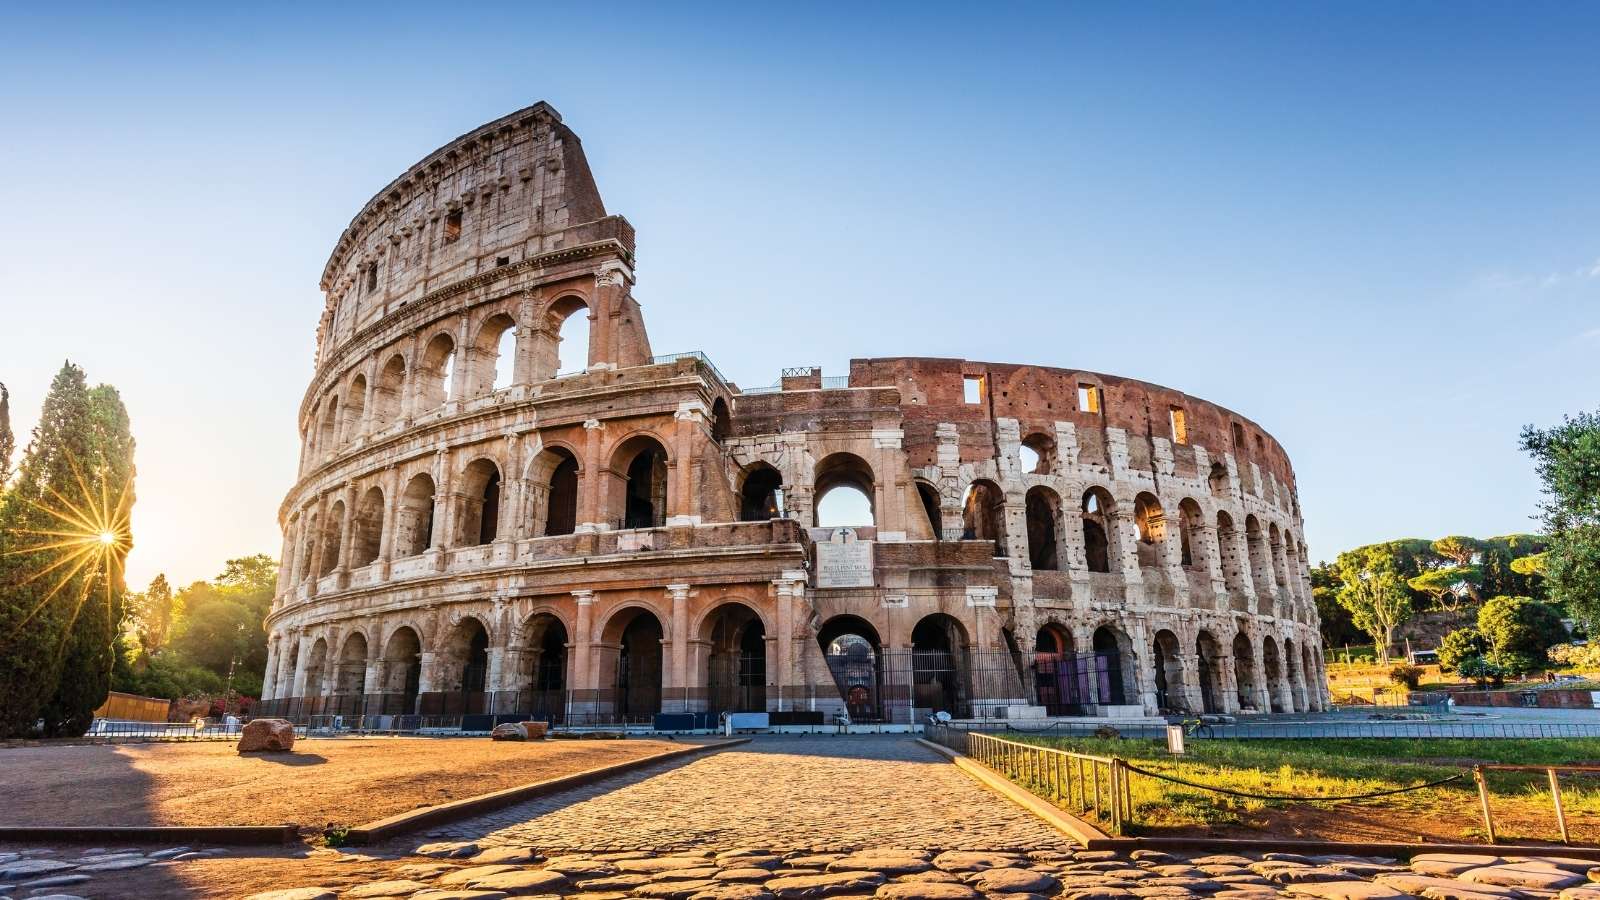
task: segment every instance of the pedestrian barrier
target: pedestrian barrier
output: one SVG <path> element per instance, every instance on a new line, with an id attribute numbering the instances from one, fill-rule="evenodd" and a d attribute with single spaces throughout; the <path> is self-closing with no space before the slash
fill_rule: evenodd
<path id="1" fill-rule="evenodd" d="M 1554 814 L 1563 845 L 1571 843 L 1561 792 L 1558 772 L 1592 773 L 1600 773 L 1600 766 L 1587 765 L 1539 766 L 1501 764 L 1474 765 L 1472 773 L 1477 786 L 1485 829 L 1489 843 L 1496 843 L 1497 837 L 1490 802 L 1490 796 L 1485 771 L 1546 772 L 1551 793 Z"/>

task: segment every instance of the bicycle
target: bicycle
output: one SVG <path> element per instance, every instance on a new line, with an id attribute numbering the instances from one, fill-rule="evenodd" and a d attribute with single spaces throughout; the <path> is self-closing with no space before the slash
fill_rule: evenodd
<path id="1" fill-rule="evenodd" d="M 1214 732 L 1211 725 L 1200 718 L 1187 718 L 1181 721 L 1185 736 L 1208 738 L 1214 737 Z"/>

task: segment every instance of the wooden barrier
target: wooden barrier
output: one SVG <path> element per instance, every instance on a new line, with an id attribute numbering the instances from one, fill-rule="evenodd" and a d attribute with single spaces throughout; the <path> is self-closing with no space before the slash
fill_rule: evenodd
<path id="1" fill-rule="evenodd" d="M 145 697 L 119 692 L 109 692 L 106 701 L 93 713 L 96 718 L 149 722 L 167 722 L 171 702 L 165 699 Z"/>

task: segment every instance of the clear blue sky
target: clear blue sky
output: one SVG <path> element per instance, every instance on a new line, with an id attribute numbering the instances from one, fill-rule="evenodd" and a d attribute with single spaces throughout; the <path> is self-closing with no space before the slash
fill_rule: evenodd
<path id="1" fill-rule="evenodd" d="M 1296 466 L 1314 559 L 1378 538 L 1528 530 L 1538 488 L 1514 441 L 1519 427 L 1600 403 L 1600 5 L 1508 2 L 974 6 L 902 5 L 663 7 L 390 3 L 357 9 L 30 5 L 0 12 L 0 159 L 6 179 L 0 242 L 0 377 L 12 387 L 17 425 L 30 428 L 49 378 L 65 357 L 123 390 L 140 444 L 133 584 L 163 570 L 178 582 L 214 575 L 228 556 L 280 550 L 275 508 L 295 475 L 295 409 L 310 374 L 320 270 L 340 230 L 376 189 L 455 134 L 543 98 L 581 135 L 607 204 L 639 228 L 639 296 L 658 352 L 704 349 L 739 383 L 769 384 L 783 365 L 816 364 L 841 375 L 850 356 L 917 354 L 1080 367 L 1167 383 L 1250 415 L 1282 440 Z"/>

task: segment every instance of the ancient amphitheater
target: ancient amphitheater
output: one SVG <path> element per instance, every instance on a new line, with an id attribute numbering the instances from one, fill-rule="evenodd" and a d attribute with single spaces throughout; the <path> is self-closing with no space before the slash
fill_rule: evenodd
<path id="1" fill-rule="evenodd" d="M 809 367 L 786 369 L 774 386 L 738 387 L 700 353 L 655 354 L 634 291 L 635 232 L 624 217 L 606 212 L 577 135 L 543 102 L 482 126 L 435 151 L 380 191 L 351 221 L 326 264 L 315 371 L 300 408 L 300 476 L 283 503 L 281 589 L 270 613 L 265 709 L 288 715 L 538 716 L 566 722 L 648 722 L 659 714 L 767 710 L 774 721 L 918 722 L 933 709 L 960 716 L 1144 716 L 1170 711 L 1258 712 L 1320 709 L 1327 700 L 1295 480 L 1284 450 L 1252 420 L 1176 390 L 1102 373 L 927 357 L 858 359 L 836 378 Z"/>

